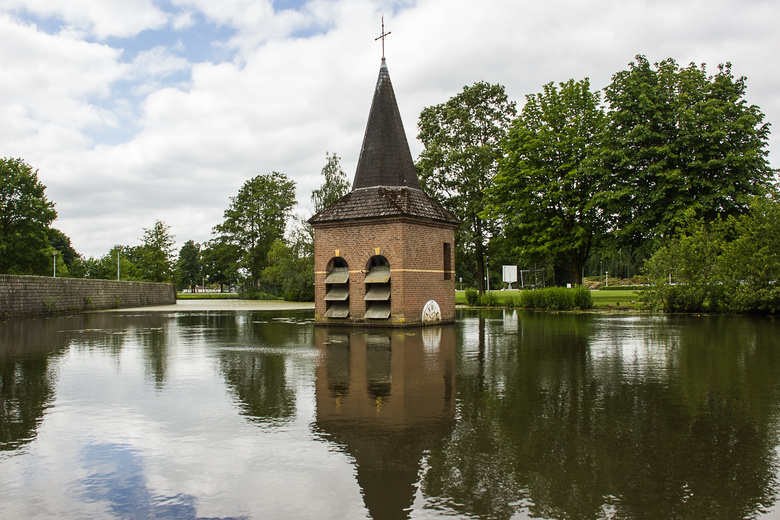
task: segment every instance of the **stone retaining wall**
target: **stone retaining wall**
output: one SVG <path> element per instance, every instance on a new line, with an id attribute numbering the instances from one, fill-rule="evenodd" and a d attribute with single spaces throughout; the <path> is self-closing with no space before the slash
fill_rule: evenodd
<path id="1" fill-rule="evenodd" d="M 177 300 L 173 284 L 121 281 L 43 277 L 35 276 L 0 275 L 0 319 L 30 316 L 38 316 L 68 312 L 172 304 Z"/>

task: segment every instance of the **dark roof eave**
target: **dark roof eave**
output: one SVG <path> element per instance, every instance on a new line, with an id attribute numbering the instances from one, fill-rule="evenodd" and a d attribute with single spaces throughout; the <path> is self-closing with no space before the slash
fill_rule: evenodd
<path id="1" fill-rule="evenodd" d="M 314 227 L 329 225 L 338 225 L 347 224 L 353 222 L 366 222 L 382 220 L 397 220 L 424 221 L 438 224 L 444 227 L 450 227 L 454 229 L 460 226 L 461 222 L 456 220 L 436 219 L 417 215 L 405 214 L 394 214 L 390 215 L 382 215 L 368 216 L 356 218 L 339 218 L 316 220 L 312 218 L 306 221 Z"/>
<path id="2" fill-rule="evenodd" d="M 358 221 L 402 217 L 429 221 L 456 227 L 460 225 L 459 221 L 436 201 L 419 189 L 393 186 L 389 187 L 384 186 L 354 190 L 307 221 L 313 225 L 331 222 Z"/>

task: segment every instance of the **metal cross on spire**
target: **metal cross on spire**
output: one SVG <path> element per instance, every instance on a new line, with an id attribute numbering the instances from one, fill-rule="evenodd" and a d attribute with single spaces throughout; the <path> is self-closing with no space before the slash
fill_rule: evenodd
<path id="1" fill-rule="evenodd" d="M 385 33 L 384 26 L 383 15 L 382 17 L 382 31 L 381 29 L 382 34 L 379 37 L 375 38 L 375 41 L 382 39 L 382 58 L 384 61 L 385 57 L 385 49 L 384 45 L 385 41 L 385 37 L 390 34 L 392 33 L 390 32 Z"/>

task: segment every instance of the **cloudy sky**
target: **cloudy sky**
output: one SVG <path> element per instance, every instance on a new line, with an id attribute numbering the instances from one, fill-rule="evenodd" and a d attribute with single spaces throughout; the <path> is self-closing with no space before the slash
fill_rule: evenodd
<path id="1" fill-rule="evenodd" d="M 180 247 L 186 240 L 207 241 L 233 196 L 248 178 L 275 170 L 296 180 L 300 215 L 311 215 L 310 192 L 318 186 L 327 151 L 338 154 L 350 179 L 354 173 L 382 53 L 377 37 L 384 14 L 387 62 L 414 158 L 423 148 L 416 138 L 417 117 L 424 107 L 443 102 L 477 80 L 503 84 L 519 107 L 527 94 L 539 92 L 545 83 L 590 77 L 592 88 L 601 89 L 639 53 L 654 62 L 671 57 L 681 64 L 706 63 L 711 74 L 719 63 L 732 62 L 734 75 L 747 77 L 747 100 L 761 107 L 768 122 L 780 125 L 780 71 L 775 58 L 780 45 L 780 2 L 751 0 L 479 0 L 67 0 L 0 0 L 0 157 L 21 157 L 36 169 L 59 213 L 55 226 L 71 238 L 75 249 L 86 256 L 102 256 L 115 244 L 137 245 L 144 230 L 160 219 L 170 225 Z M 780 168 L 780 136 L 770 139 L 770 162 Z"/>

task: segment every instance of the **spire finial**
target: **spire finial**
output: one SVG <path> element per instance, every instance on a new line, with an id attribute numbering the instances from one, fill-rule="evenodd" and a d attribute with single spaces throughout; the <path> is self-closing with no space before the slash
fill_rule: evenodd
<path id="1" fill-rule="evenodd" d="M 381 33 L 382 33 L 379 37 L 375 38 L 375 41 L 382 39 L 382 58 L 384 61 L 385 57 L 385 49 L 384 45 L 385 41 L 385 37 L 390 34 L 392 33 L 390 32 L 385 33 L 383 15 L 382 16 L 382 29 Z"/>

